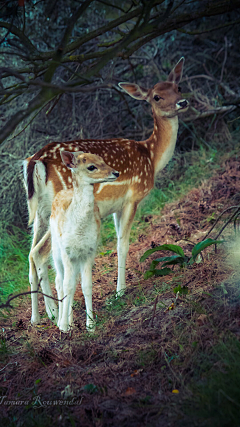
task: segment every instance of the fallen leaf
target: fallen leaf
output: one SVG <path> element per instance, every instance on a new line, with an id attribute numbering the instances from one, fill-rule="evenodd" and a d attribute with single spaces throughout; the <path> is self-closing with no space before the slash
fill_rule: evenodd
<path id="1" fill-rule="evenodd" d="M 136 390 L 132 387 L 128 387 L 124 394 L 127 396 L 132 395 L 136 393 Z"/>
<path id="2" fill-rule="evenodd" d="M 204 314 L 201 314 L 197 319 L 197 324 L 200 326 L 206 323 L 208 318 L 208 316 Z"/>

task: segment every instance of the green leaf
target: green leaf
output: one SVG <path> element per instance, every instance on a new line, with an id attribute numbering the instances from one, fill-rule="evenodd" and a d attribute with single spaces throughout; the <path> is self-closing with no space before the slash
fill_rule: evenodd
<path id="1" fill-rule="evenodd" d="M 150 266 L 150 270 L 154 270 L 155 268 L 158 264 L 160 262 L 168 261 L 170 266 L 171 262 L 172 261 L 173 261 L 178 258 L 183 258 L 178 256 L 179 255 L 173 255 L 175 256 L 164 257 L 158 258 L 152 261 L 151 265 Z"/>
<path id="2" fill-rule="evenodd" d="M 158 260 L 153 260 L 151 264 L 149 269 L 152 271 L 155 270 L 156 266 L 160 263 L 159 262 Z"/>
<path id="3" fill-rule="evenodd" d="M 178 254 L 179 255 L 184 257 L 184 253 L 182 248 L 180 246 L 176 245 L 169 244 L 166 244 L 147 250 L 142 256 L 140 259 L 140 262 L 144 262 L 148 256 L 157 251 L 162 251 L 164 250 L 171 251 Z"/>
<path id="4" fill-rule="evenodd" d="M 153 276 L 154 274 L 154 270 L 150 271 L 151 270 L 147 270 L 144 274 L 144 279 L 147 279 Z"/>
<path id="5" fill-rule="evenodd" d="M 83 387 L 83 390 L 90 394 L 96 393 L 98 391 L 98 387 L 95 385 L 91 383 L 87 384 Z"/>
<path id="6" fill-rule="evenodd" d="M 156 276 L 163 276 L 173 273 L 171 269 L 169 268 L 164 268 L 160 269 L 156 269 L 154 272 Z"/>
<path id="7" fill-rule="evenodd" d="M 177 256 L 171 261 L 166 262 L 161 266 L 164 267 L 167 265 L 173 265 L 180 264 L 182 265 L 187 263 L 188 261 L 188 257 L 184 256 L 184 257 Z"/>
<path id="8" fill-rule="evenodd" d="M 214 244 L 221 243 L 224 241 L 222 239 L 221 241 L 210 239 L 212 238 L 209 238 L 205 240 L 196 244 L 192 250 L 192 256 L 194 260 L 198 254 L 207 247 Z"/>
<path id="9" fill-rule="evenodd" d="M 183 286 L 183 287 L 180 285 L 178 285 L 178 286 L 174 288 L 174 292 L 176 295 L 178 291 L 180 295 L 185 295 L 189 293 L 188 287 L 187 286 Z"/>
<path id="10" fill-rule="evenodd" d="M 153 261 L 162 262 L 169 261 L 179 258 L 179 255 L 172 255 L 174 256 L 170 256 L 158 258 Z"/>
<path id="11" fill-rule="evenodd" d="M 169 268 L 163 268 L 161 269 L 147 270 L 144 275 L 144 279 L 147 279 L 155 275 L 156 276 L 164 276 L 172 273 L 172 270 Z"/>

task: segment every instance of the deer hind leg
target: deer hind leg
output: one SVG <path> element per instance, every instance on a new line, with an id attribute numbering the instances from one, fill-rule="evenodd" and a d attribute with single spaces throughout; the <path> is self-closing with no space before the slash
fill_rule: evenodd
<path id="1" fill-rule="evenodd" d="M 50 254 L 51 246 L 51 237 L 49 229 L 39 241 L 39 237 L 41 236 L 43 230 L 37 229 L 36 233 L 36 222 L 38 222 L 38 218 L 35 218 L 34 229 L 34 237 L 31 251 L 29 256 L 30 268 L 29 278 L 31 286 L 31 290 L 37 290 L 39 282 L 43 292 L 45 294 L 44 299 L 47 313 L 50 319 L 53 320 L 58 318 L 58 309 L 53 299 L 52 300 L 53 295 L 49 284 L 48 273 L 48 259 Z M 35 292 L 32 296 L 32 313 L 31 324 L 39 323 L 40 319 L 38 308 L 38 302 L 37 295 Z M 37 244 L 34 243 L 38 240 Z"/>
<path id="2" fill-rule="evenodd" d="M 136 211 L 137 207 L 137 203 L 129 203 L 124 206 L 122 211 L 114 214 L 114 220 L 116 229 L 117 237 L 118 266 L 118 271 L 117 292 L 120 296 L 124 291 L 126 287 L 125 271 L 126 269 L 126 259 L 129 248 L 129 238 L 132 224 Z"/>
<path id="3" fill-rule="evenodd" d="M 40 229 L 39 224 L 39 217 L 37 214 L 34 221 L 34 231 L 32 244 L 31 249 L 29 255 L 29 280 L 32 292 L 35 292 L 31 294 L 32 312 L 31 321 L 32 325 L 36 324 L 40 322 L 40 317 L 38 309 L 38 295 L 36 292 L 38 290 L 38 286 L 39 282 L 37 272 L 36 266 L 34 260 L 33 253 L 34 255 L 34 249 L 37 243 L 40 241 L 47 229 L 42 227 Z"/>
<path id="4" fill-rule="evenodd" d="M 29 280 L 31 288 L 31 292 L 35 292 L 31 294 L 31 302 L 32 308 L 31 323 L 32 325 L 37 324 L 40 322 L 40 317 L 38 309 L 38 296 L 37 292 L 38 288 L 38 279 L 37 272 L 35 266 L 35 264 L 31 253 L 30 251 L 29 258 Z"/>
<path id="5" fill-rule="evenodd" d="M 82 290 L 84 295 L 86 310 L 86 325 L 87 329 L 91 332 L 93 332 L 95 328 L 94 325 L 93 313 L 92 304 L 92 270 L 93 260 L 91 259 L 87 259 L 86 262 L 82 262 L 81 265 L 81 282 Z"/>

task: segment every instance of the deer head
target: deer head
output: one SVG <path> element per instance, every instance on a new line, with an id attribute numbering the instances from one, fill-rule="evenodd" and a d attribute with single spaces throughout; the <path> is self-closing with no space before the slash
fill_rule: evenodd
<path id="1" fill-rule="evenodd" d="M 182 57 L 178 62 L 170 73 L 168 77 L 167 81 L 157 83 L 153 88 L 149 89 L 144 88 L 136 84 L 130 83 L 119 83 L 119 86 L 132 97 L 139 100 L 144 100 L 150 103 L 152 106 L 154 116 L 159 117 L 166 117 L 171 118 L 179 114 L 179 113 L 187 111 L 189 104 L 187 100 L 182 98 L 178 84 L 181 80 L 183 71 L 184 57 Z"/>
<path id="2" fill-rule="evenodd" d="M 88 153 L 84 153 L 81 151 L 77 152 L 61 151 L 61 156 L 62 160 L 66 167 L 70 168 L 76 180 L 82 182 L 90 184 L 107 182 L 114 181 L 119 177 L 119 173 L 106 164 L 100 156 L 94 154 Z"/>

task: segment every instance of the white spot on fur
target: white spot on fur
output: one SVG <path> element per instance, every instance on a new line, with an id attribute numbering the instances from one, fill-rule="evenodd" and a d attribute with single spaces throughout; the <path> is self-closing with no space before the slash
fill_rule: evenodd
<path id="1" fill-rule="evenodd" d="M 67 189 L 67 185 L 66 185 L 64 180 L 61 174 L 58 170 L 56 166 L 57 165 L 53 165 L 53 167 L 55 171 L 58 176 L 61 183 L 63 187 L 63 189 Z M 66 170 L 65 167 L 64 169 Z"/>

